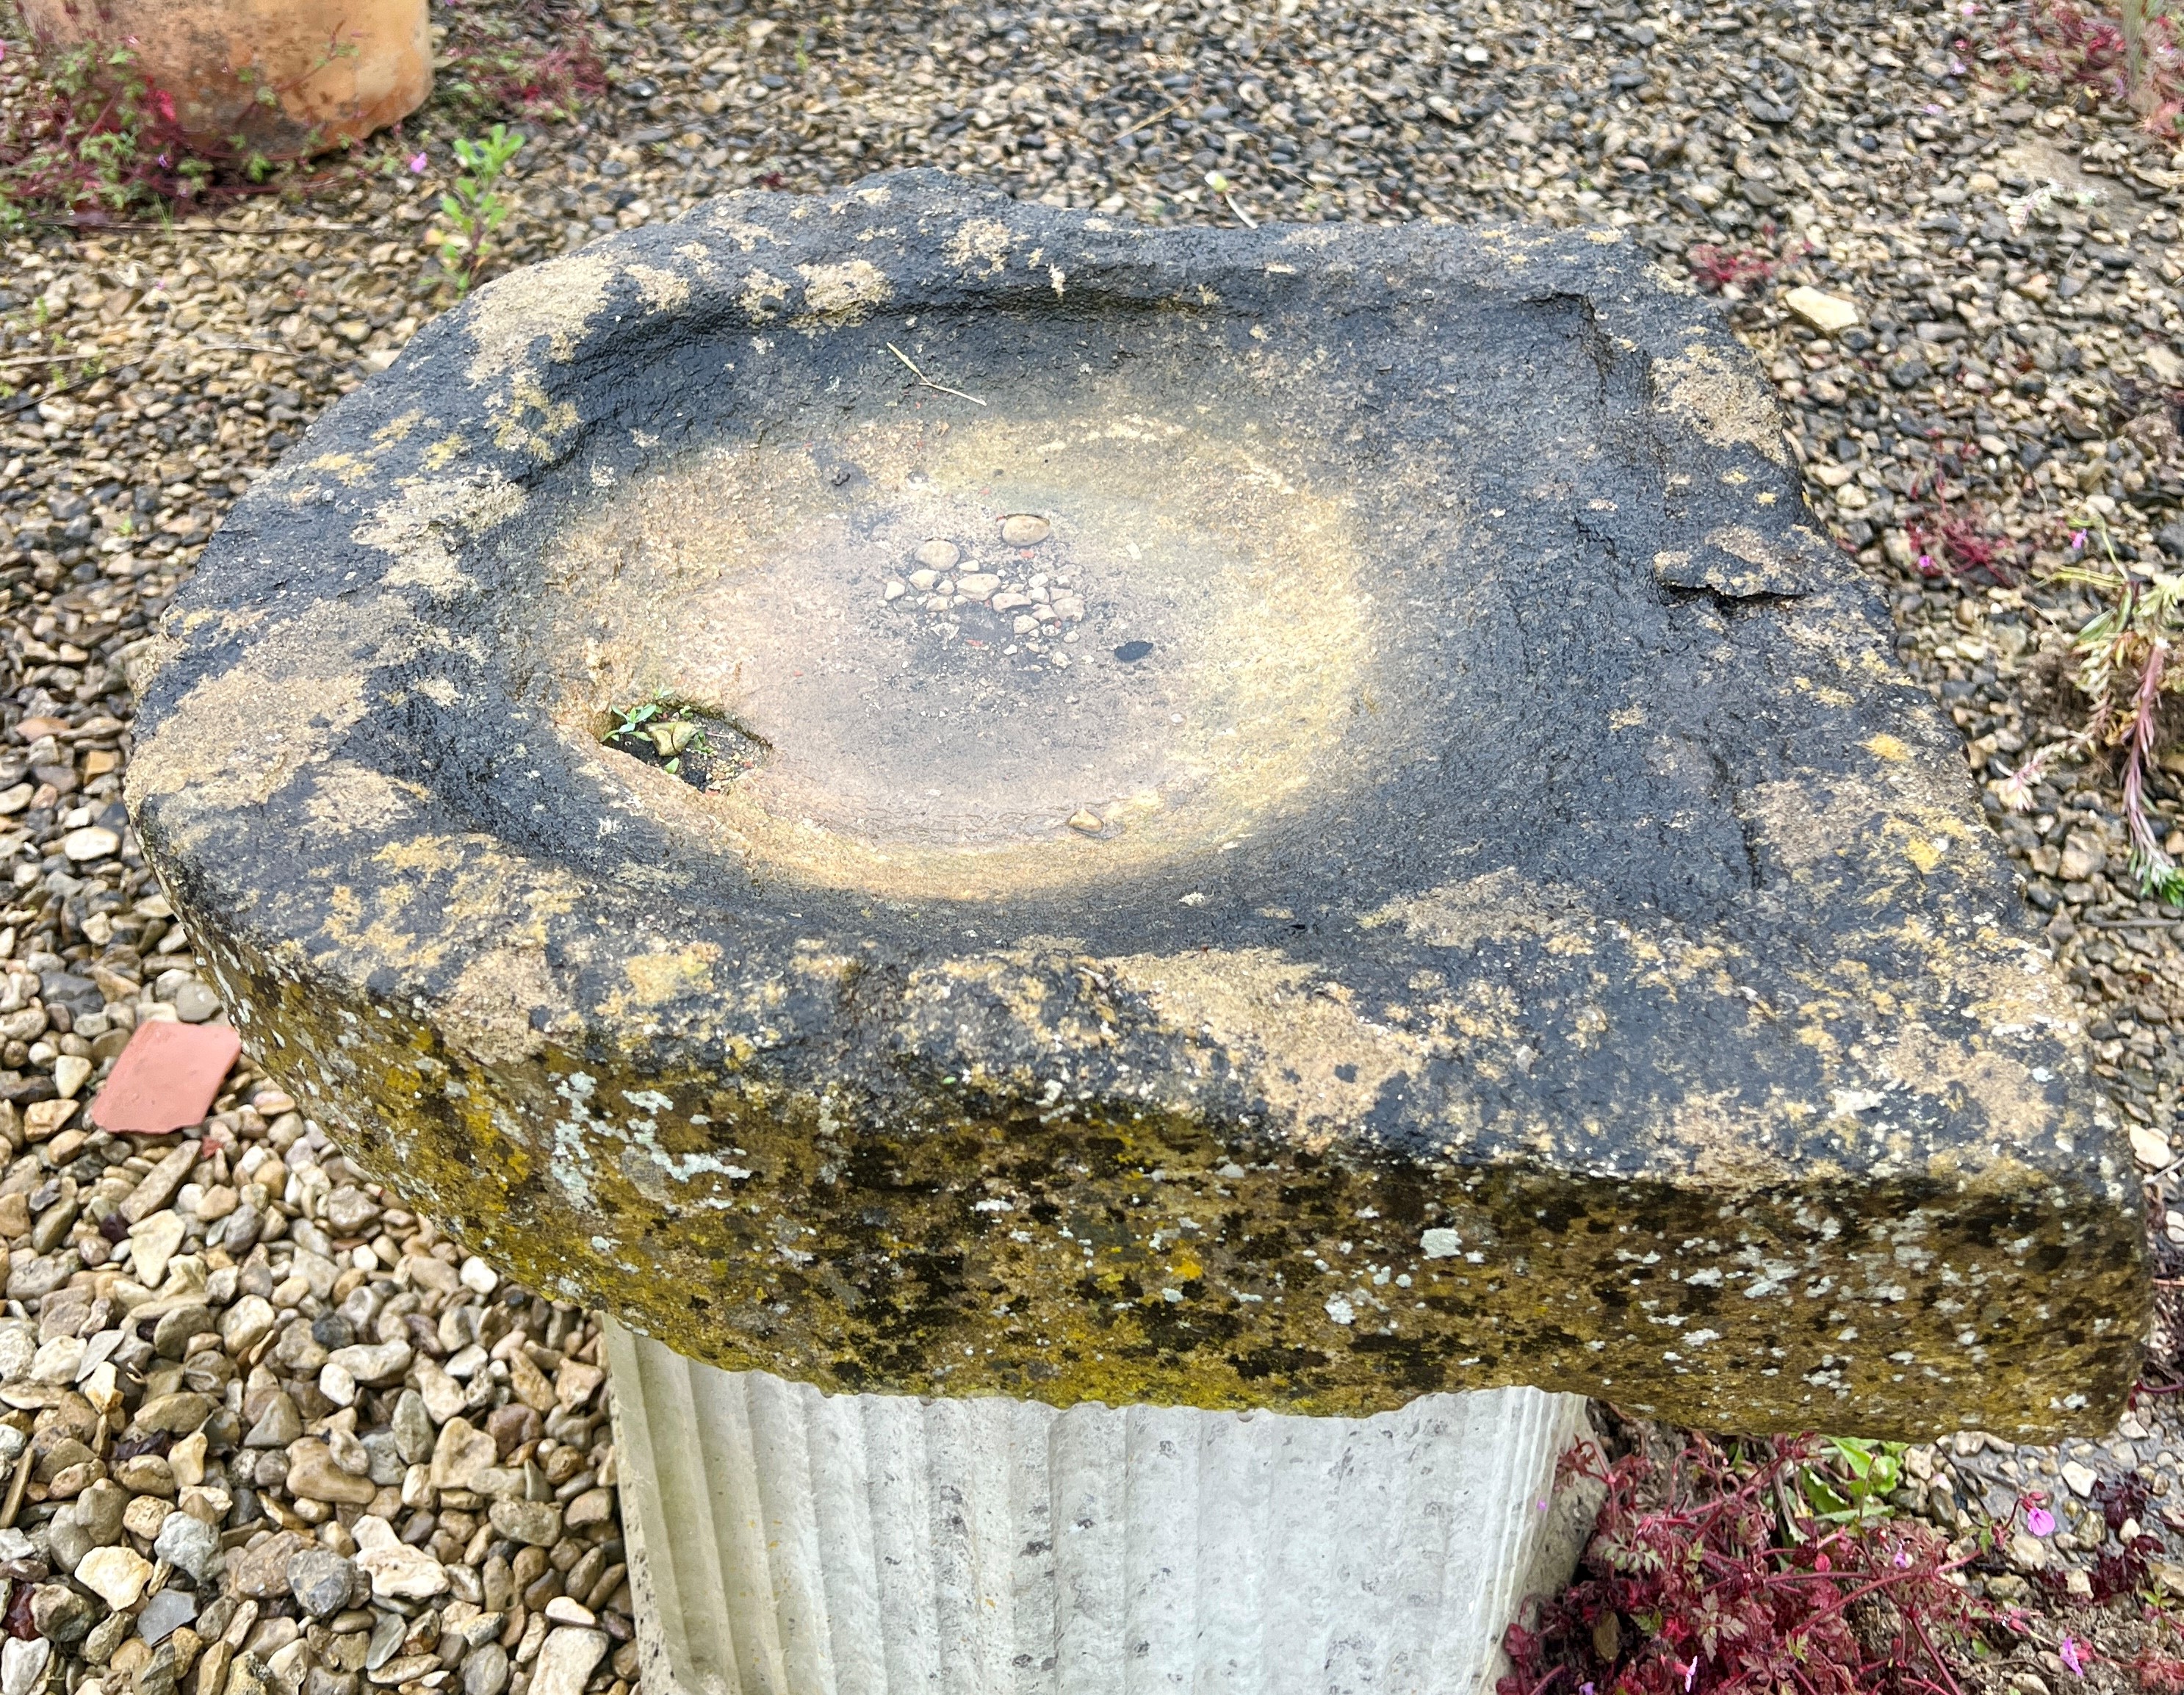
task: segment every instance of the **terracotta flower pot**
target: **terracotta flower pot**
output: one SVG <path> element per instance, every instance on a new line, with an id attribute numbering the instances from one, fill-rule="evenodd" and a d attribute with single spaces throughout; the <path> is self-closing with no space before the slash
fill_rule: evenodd
<path id="1" fill-rule="evenodd" d="M 431 91 L 432 70 L 426 0 L 22 0 L 26 25 L 42 44 L 64 48 L 86 43 L 133 50 L 146 81 L 172 101 L 174 117 L 192 146 L 212 156 L 298 157 L 361 137 L 416 110 Z"/>

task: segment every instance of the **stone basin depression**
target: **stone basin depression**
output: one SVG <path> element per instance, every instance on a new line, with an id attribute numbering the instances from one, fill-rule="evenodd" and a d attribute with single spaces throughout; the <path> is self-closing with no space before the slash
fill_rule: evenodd
<path id="1" fill-rule="evenodd" d="M 1716 316 L 1609 237 L 1487 228 L 1138 230 L 911 175 L 816 198 L 742 195 L 493 283 L 337 409 L 234 512 L 165 627 L 146 686 L 130 800 L 144 844 L 254 1051 L 368 1168 L 525 1280 L 710 1363 L 842 1391 L 1368 1415 L 1435 1391 L 1528 1383 L 1714 1428 L 2039 1436 L 2103 1425 L 2134 1378 L 2148 1298 L 2133 1167 L 1965 774 L 1958 736 L 1893 666 L 1875 593 L 1810 527 L 1772 401 Z"/>

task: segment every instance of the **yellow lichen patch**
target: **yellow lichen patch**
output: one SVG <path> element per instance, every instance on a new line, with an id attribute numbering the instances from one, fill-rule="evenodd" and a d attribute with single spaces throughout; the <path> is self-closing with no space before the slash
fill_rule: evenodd
<path id="1" fill-rule="evenodd" d="M 688 279 L 676 272 L 635 263 L 629 265 L 627 272 L 637 284 L 646 304 L 656 312 L 679 311 L 687 307 L 691 294 Z"/>
<path id="2" fill-rule="evenodd" d="M 1570 927 L 1573 917 L 1559 898 L 1552 908 L 1535 888 L 1509 867 L 1390 903 L 1360 919 L 1361 928 L 1372 928 L 1396 923 L 1413 939 L 1436 946 L 1468 946 L 1482 940 L 1519 936 L 1546 937 Z M 1588 916 L 1580 907 L 1574 915 L 1580 922 Z"/>
<path id="3" fill-rule="evenodd" d="M 1676 357 L 1658 360 L 1652 369 L 1656 389 L 1668 408 L 1687 420 L 1704 438 L 1718 446 L 1750 445 L 1775 464 L 1786 464 L 1787 456 L 1780 439 L 1780 420 L 1773 399 L 1734 356 L 1702 340 L 1694 340 Z"/>
<path id="4" fill-rule="evenodd" d="M 425 421 L 425 415 L 421 409 L 413 408 L 395 417 L 373 432 L 373 442 L 384 445 L 400 442 L 405 439 L 420 423 Z"/>
<path id="5" fill-rule="evenodd" d="M 560 1006 L 562 995 L 546 965 L 543 945 L 507 945 L 482 951 L 465 966 L 452 992 L 438 1009 L 438 1024 L 454 1044 L 485 1065 L 506 1065 L 538 1055 L 545 1046 L 546 1034 L 531 1023 L 533 1011 Z"/>
<path id="6" fill-rule="evenodd" d="M 381 596 L 357 605 L 333 599 L 320 602 L 263 635 L 231 669 L 197 683 L 168 714 L 159 735 L 140 745 L 127 770 L 131 808 L 153 794 L 185 797 L 171 817 L 184 820 L 210 817 L 232 807 L 261 806 L 314 756 L 365 715 L 364 677 L 370 665 L 399 662 L 421 650 L 426 636 L 399 596 Z"/>
<path id="7" fill-rule="evenodd" d="M 625 962 L 624 969 L 631 986 L 628 997 L 638 1006 L 658 1006 L 688 993 L 703 991 L 711 986 L 713 968 L 722 955 L 718 947 L 710 944 L 694 944 L 681 950 L 657 951 L 633 956 Z"/>
<path id="8" fill-rule="evenodd" d="M 469 327 L 475 351 L 465 373 L 472 385 L 487 383 L 520 366 L 535 340 L 545 337 L 551 358 L 563 363 L 573 357 L 576 346 L 604 304 L 617 270 L 615 262 L 604 254 L 588 250 L 523 268 L 486 285 L 474 296 Z"/>
<path id="9" fill-rule="evenodd" d="M 1880 1068 L 1912 1091 L 1933 1099 L 1942 1111 L 1960 1113 L 1967 1100 L 1976 1106 L 1983 1116 L 1988 1140 L 2022 1149 L 2053 1128 L 2053 1108 L 2045 1090 L 2024 1064 L 1979 1042 L 1969 1046 L 1962 1040 L 1942 1038 L 1922 1022 L 1904 1021 L 1880 1057 Z M 1980 1139 L 1968 1138 L 1975 1151 Z"/>
<path id="10" fill-rule="evenodd" d="M 488 845 L 489 839 L 426 834 L 386 844 L 371 856 L 375 862 L 389 870 L 415 873 L 438 873 L 458 870 L 470 862 L 475 848 Z"/>
<path id="11" fill-rule="evenodd" d="M 741 253 L 749 254 L 761 243 L 774 246 L 781 245 L 781 237 L 766 227 L 743 218 L 724 204 L 699 215 L 705 228 L 734 243 Z"/>
<path id="12" fill-rule="evenodd" d="M 818 265 L 800 265 L 797 268 L 805 284 L 800 322 L 817 319 L 835 319 L 848 322 L 860 321 L 875 306 L 884 303 L 891 295 L 891 287 L 883 273 L 866 259 L 855 259 L 838 264 Z"/>
<path id="13" fill-rule="evenodd" d="M 1997 1037 L 2022 1037 L 2039 1029 L 2073 1028 L 2078 1017 L 2053 964 L 2042 951 L 2012 938 L 1993 937 L 1986 957 L 1969 962 L 1955 974 L 1955 988 L 1967 997 L 1966 1014 Z"/>
<path id="14" fill-rule="evenodd" d="M 374 457 L 363 457 L 345 452 L 337 452 L 318 455 L 306 464 L 305 469 L 329 473 L 347 487 L 359 486 L 371 479 L 375 468 Z M 309 498 L 310 491 L 298 489 L 294 498 L 300 499 Z"/>
<path id="15" fill-rule="evenodd" d="M 451 433 L 429 447 L 421 457 L 421 466 L 427 471 L 437 471 L 445 468 L 462 455 L 468 447 L 465 438 L 460 431 Z"/>
<path id="16" fill-rule="evenodd" d="M 1377 1025 L 1323 992 L 1317 970 L 1269 949 L 1244 949 L 1182 954 L 1131 956 L 1104 962 L 1114 980 L 1147 995 L 1166 1020 L 1185 1037 L 1209 1039 L 1216 1047 L 1247 1062 L 1243 1080 L 1310 1144 L 1360 1123 L 1371 1112 L 1385 1087 L 1421 1075 L 1427 1062 L 1427 1045 L 1417 1033 Z"/>
<path id="17" fill-rule="evenodd" d="M 551 401 L 534 374 L 520 371 L 510 384 L 507 399 L 495 432 L 495 443 L 505 451 L 528 450 L 542 459 L 552 460 L 560 450 L 557 438 L 576 429 L 581 417 L 573 403 Z"/>
<path id="18" fill-rule="evenodd" d="M 142 699 L 162 671 L 182 651 L 182 643 L 175 637 L 163 633 L 157 633 L 131 644 L 125 651 L 122 664 L 125 679 L 133 696 Z"/>
<path id="19" fill-rule="evenodd" d="M 322 929 L 326 940 L 349 954 L 362 975 L 382 967 L 412 974 L 434 970 L 453 955 L 472 949 L 480 937 L 492 935 L 502 947 L 541 944 L 544 923 L 571 910 L 577 900 L 577 887 L 566 873 L 521 859 L 488 836 L 426 834 L 389 842 L 371 856 L 382 872 L 397 873 L 343 909 L 330 910 Z"/>
<path id="20" fill-rule="evenodd" d="M 1719 526 L 1706 535 L 1707 543 L 1753 568 L 1747 586 L 1740 588 L 1741 593 L 1794 593 L 1806 586 L 1805 572 L 1820 562 L 1795 546 L 1780 542 L 1747 524 Z"/>
<path id="21" fill-rule="evenodd" d="M 1898 737 L 1881 732 L 1867 739 L 1862 745 L 1876 758 L 1890 763 L 1900 763 L 1908 761 L 1911 756 L 1910 749 Z"/>
<path id="22" fill-rule="evenodd" d="M 304 806 L 314 833 L 328 836 L 384 833 L 397 828 L 413 813 L 412 801 L 427 798 L 412 785 L 401 784 L 375 770 L 346 761 L 334 761 L 320 767 L 313 776 L 311 795 Z"/>
<path id="23" fill-rule="evenodd" d="M 1971 839 L 1971 830 L 1922 766 L 1882 767 L 1872 780 L 1840 775 L 1820 782 L 1791 779 L 1756 785 L 1746 793 L 1745 806 L 1768 845 L 1794 870 L 1847 862 L 1876 838 L 1894 845 L 1923 873 L 1932 870 L 1953 843 Z"/>
<path id="24" fill-rule="evenodd" d="M 1785 1179 L 1795 1174 L 1769 1147 L 1767 1114 L 1754 1112 L 1730 1091 L 1693 1091 L 1677 1101 L 1669 1111 L 1668 1122 L 1677 1150 L 1690 1161 L 1693 1174 L 1705 1179 L 1709 1185 L 1731 1193 Z"/>

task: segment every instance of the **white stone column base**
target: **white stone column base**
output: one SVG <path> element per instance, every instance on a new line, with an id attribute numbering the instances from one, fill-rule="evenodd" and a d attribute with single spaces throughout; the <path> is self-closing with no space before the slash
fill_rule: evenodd
<path id="1" fill-rule="evenodd" d="M 1426 1397 L 1396 1412 L 1353 1420 L 1158 1407 L 823 1395 L 810 1386 L 703 1365 L 609 1324 L 623 1515 L 647 1695 L 1486 1695 L 1503 1666 L 1500 1641 L 1524 1597 L 1568 1581 L 1598 1497 L 1552 1487 L 1557 1458 L 1586 1430 L 1583 1398 L 1518 1388 Z"/>

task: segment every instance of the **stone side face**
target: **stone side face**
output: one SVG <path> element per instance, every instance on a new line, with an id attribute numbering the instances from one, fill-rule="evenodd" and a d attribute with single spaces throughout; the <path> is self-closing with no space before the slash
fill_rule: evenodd
<path id="1" fill-rule="evenodd" d="M 1435 1391 L 1531 1382 L 1718 1428 L 1929 1435 L 1968 1425 L 2030 1438 L 2103 1424 L 2133 1380 L 2149 1294 L 2130 1157 L 1938 713 L 1893 670 L 1870 593 L 1811 536 L 1762 390 L 1702 304 L 1665 292 L 1620 249 L 1527 231 L 1130 231 L 909 176 L 814 201 L 747 196 L 493 284 L 339 409 L 233 515 L 163 633 L 129 790 L 141 837 L 255 1051 L 368 1167 L 537 1286 L 598 1303 L 694 1357 L 850 1391 L 1372 1413 Z M 1340 732 L 1234 843 L 1165 845 L 1157 822 L 1028 846 L 977 888 L 927 858 L 822 844 L 610 753 L 538 677 L 582 674 L 587 630 L 554 624 L 541 561 L 571 525 L 666 458 L 805 431 L 838 456 L 928 401 L 889 352 L 914 315 L 965 388 L 1067 412 L 1084 347 L 1107 336 L 1120 390 L 1083 399 L 1112 438 L 1172 412 L 1223 454 L 1280 456 L 1379 575 L 1357 594 Z"/>
<path id="2" fill-rule="evenodd" d="M 1582 1399 L 1516 1389 L 1433 1397 L 1369 1419 L 1323 1419 L 1158 1408 L 861 1396 L 835 1397 L 762 1374 L 724 1374 L 617 1330 L 611 1347 L 626 1514 L 648 1689 L 666 1695 L 902 1695 L 939 1687 L 965 1695 L 1103 1695 L 1167 1687 L 1278 1695 L 1372 1689 L 1485 1695 L 1506 1665 L 1499 1644 L 1524 1600 L 1566 1583 L 1598 1500 L 1596 1488 L 1556 1486 L 1557 1463 L 1587 1431 Z"/>

